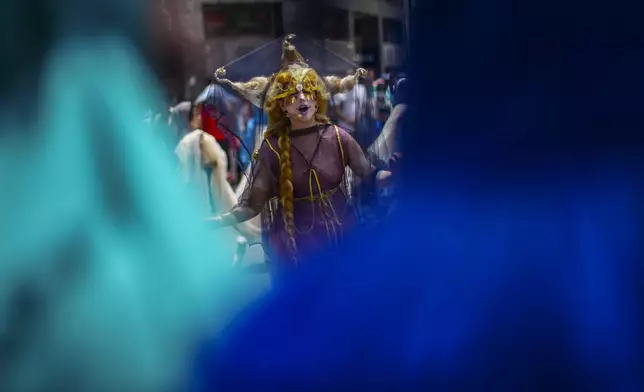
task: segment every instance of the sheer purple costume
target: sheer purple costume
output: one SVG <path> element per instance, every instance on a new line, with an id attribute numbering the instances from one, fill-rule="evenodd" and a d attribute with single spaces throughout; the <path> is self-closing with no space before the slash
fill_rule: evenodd
<path id="1" fill-rule="evenodd" d="M 291 149 L 291 164 L 293 173 L 295 238 L 298 249 L 298 259 L 304 259 L 309 255 L 327 246 L 336 244 L 345 233 L 357 224 L 356 214 L 347 194 L 348 184 L 346 176 L 346 168 L 350 168 L 353 173 L 360 178 L 366 178 L 373 173 L 374 168 L 367 160 L 360 146 L 345 130 L 330 124 L 322 124 L 305 129 L 290 131 Z M 279 200 L 279 173 L 278 136 L 268 136 L 264 140 L 257 154 L 251 181 L 241 197 L 238 206 L 262 210 L 264 248 L 270 262 L 276 267 L 281 267 L 290 260 L 286 244 L 288 237 L 284 227 L 281 204 Z"/>

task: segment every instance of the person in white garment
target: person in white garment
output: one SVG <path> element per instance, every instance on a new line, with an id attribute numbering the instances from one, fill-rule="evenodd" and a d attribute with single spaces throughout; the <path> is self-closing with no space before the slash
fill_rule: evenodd
<path id="1" fill-rule="evenodd" d="M 355 123 L 356 118 L 363 118 L 367 112 L 369 107 L 369 101 L 366 87 L 362 84 L 357 83 L 349 92 L 338 94 L 334 96 L 334 104 L 336 109 L 336 113 L 338 117 L 338 125 L 353 135 L 360 124 Z"/>
<path id="2" fill-rule="evenodd" d="M 192 130 L 182 138 L 175 149 L 175 154 L 178 160 L 181 177 L 185 186 L 193 188 L 200 196 L 199 201 L 204 210 L 216 212 L 227 210 L 233 206 L 235 198 L 235 192 L 226 180 L 226 174 L 228 170 L 228 162 L 226 153 L 217 142 L 213 136 L 208 134 L 201 129 L 201 119 L 197 105 L 192 105 L 190 121 Z M 240 265 L 248 249 L 249 244 L 246 236 L 250 236 L 252 240 L 259 236 L 259 227 L 248 221 L 244 226 L 236 229 L 243 235 L 237 235 L 235 240 L 237 248 L 232 261 L 234 265 Z"/>

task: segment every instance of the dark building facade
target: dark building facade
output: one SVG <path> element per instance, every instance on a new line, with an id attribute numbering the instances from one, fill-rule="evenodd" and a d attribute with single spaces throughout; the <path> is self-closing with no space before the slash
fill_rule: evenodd
<path id="1" fill-rule="evenodd" d="M 171 15 L 173 31 L 180 32 L 171 54 L 163 62 L 165 78 L 173 87 L 174 95 L 182 99 L 190 99 L 206 84 L 216 69 L 285 34 L 291 32 L 316 40 L 333 52 L 366 68 L 372 68 L 377 74 L 401 67 L 405 54 L 405 9 L 403 0 L 263 0 L 248 1 L 234 0 L 165 0 L 165 6 Z"/>

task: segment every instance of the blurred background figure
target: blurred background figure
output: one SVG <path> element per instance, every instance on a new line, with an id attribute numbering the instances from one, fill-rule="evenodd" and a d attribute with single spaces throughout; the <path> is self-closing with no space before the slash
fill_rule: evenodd
<path id="1" fill-rule="evenodd" d="M 243 103 L 240 115 L 241 124 L 240 126 L 241 130 L 240 134 L 244 145 L 239 151 L 240 166 L 244 172 L 249 166 L 251 162 L 251 155 L 255 148 L 255 141 L 258 130 L 256 129 L 259 127 L 258 116 L 259 109 L 255 109 L 251 103 L 247 101 Z"/>
<path id="2" fill-rule="evenodd" d="M 373 101 L 372 105 L 375 122 L 376 132 L 379 133 L 384 126 L 384 124 L 387 120 L 391 111 L 391 99 L 388 81 L 383 77 L 376 80 L 373 84 Z"/>
<path id="3" fill-rule="evenodd" d="M 189 117 L 191 131 L 181 138 L 174 150 L 177 159 L 182 180 L 186 186 L 193 189 L 199 196 L 201 204 L 205 210 L 211 213 L 215 210 L 216 201 L 212 199 L 213 195 L 210 189 L 212 171 L 223 164 L 223 169 L 226 173 L 228 169 L 228 164 L 226 152 L 221 148 L 213 136 L 205 132 L 202 128 L 202 107 L 198 105 L 194 105 L 190 104 Z M 202 148 L 204 144 L 212 144 L 215 143 L 217 148 L 209 150 L 209 154 L 202 154 Z"/>
<path id="4" fill-rule="evenodd" d="M 398 79 L 392 90 L 392 104 L 393 108 L 383 127 L 381 134 L 382 138 L 384 144 L 382 148 L 389 148 L 389 156 L 396 153 L 403 154 L 403 134 L 408 115 L 407 114 L 409 107 L 409 81 L 405 78 Z"/>
<path id="5" fill-rule="evenodd" d="M 221 243 L 202 228 L 201 220 L 208 212 L 197 206 L 196 195 L 183 189 L 164 139 L 169 133 L 162 120 L 148 131 L 141 123 L 149 108 L 165 108 L 166 117 L 171 100 L 165 99 L 157 84 L 156 61 L 167 48 L 158 34 L 150 35 L 146 29 L 163 23 L 141 23 L 159 10 L 148 2 L 116 1 L 96 3 L 68 0 L 32 2 L 8 1 L 0 3 L 1 36 L 0 53 L 11 60 L 0 65 L 0 98 L 3 104 L 0 113 L 0 304 L 0 388 L 3 392 L 86 391 L 177 391 L 183 384 L 194 337 L 215 330 L 240 292 L 235 276 L 229 272 L 236 244 Z M 163 111 L 154 109 L 154 117 Z"/>
<path id="6" fill-rule="evenodd" d="M 357 116 L 363 117 L 362 113 L 366 111 L 368 106 L 366 89 L 363 83 L 358 83 L 353 89 L 345 93 L 335 95 L 334 100 L 339 120 L 338 125 L 353 135 L 358 126 L 355 122 Z M 356 70 L 350 70 L 345 73 L 345 76 L 352 75 Z"/>
<path id="7" fill-rule="evenodd" d="M 194 103 L 195 110 L 199 111 L 199 119 L 201 127 L 205 132 L 214 137 L 217 142 L 226 153 L 228 160 L 228 180 L 233 184 L 237 184 L 239 180 L 239 163 L 237 157 L 240 146 L 240 142 L 236 137 L 239 133 L 241 109 L 241 101 L 236 97 L 217 84 L 210 83 L 196 99 Z"/>
<path id="8" fill-rule="evenodd" d="M 190 124 L 192 117 L 192 103 L 188 101 L 183 101 L 170 108 L 170 111 L 168 123 L 173 137 L 171 138 L 177 142 L 192 130 Z"/>

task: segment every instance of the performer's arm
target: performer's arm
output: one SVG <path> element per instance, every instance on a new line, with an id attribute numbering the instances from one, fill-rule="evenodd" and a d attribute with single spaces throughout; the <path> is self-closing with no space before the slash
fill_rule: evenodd
<path id="1" fill-rule="evenodd" d="M 253 206 L 245 206 L 237 205 L 229 212 L 224 214 L 209 218 L 206 220 L 216 227 L 227 226 L 231 226 L 251 219 L 255 217 L 260 214 L 261 208 L 257 208 Z"/>
<path id="2" fill-rule="evenodd" d="M 390 180 L 391 172 L 386 170 L 379 170 L 369 162 L 363 150 L 354 138 L 344 130 L 340 129 L 343 148 L 347 164 L 356 175 L 364 180 L 375 183 L 377 185 L 383 187 L 387 186 Z"/>
<path id="3" fill-rule="evenodd" d="M 211 218 L 206 220 L 210 222 L 215 226 L 229 226 L 249 220 L 259 215 L 265 205 L 275 192 L 275 187 L 276 181 L 271 168 L 270 160 L 266 159 L 268 153 L 273 154 L 269 149 L 262 146 L 257 159 L 253 161 L 252 165 L 254 165 L 250 179 L 246 188 L 240 197 L 239 202 L 227 213 Z"/>
<path id="4" fill-rule="evenodd" d="M 199 135 L 200 141 L 199 145 L 200 145 L 202 164 L 204 168 L 211 168 L 226 162 L 226 158 L 225 153 L 214 139 L 209 135 L 204 132 Z M 207 140 L 208 137 L 211 140 Z"/>

